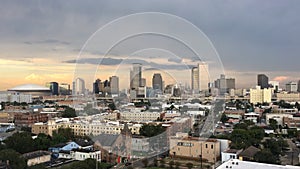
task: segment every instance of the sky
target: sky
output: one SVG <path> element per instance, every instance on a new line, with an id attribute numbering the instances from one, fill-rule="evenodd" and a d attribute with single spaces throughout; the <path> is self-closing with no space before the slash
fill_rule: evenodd
<path id="1" fill-rule="evenodd" d="M 143 64 L 144 71 L 143 75 L 147 80 L 147 85 L 151 84 L 152 74 L 158 72 L 162 73 L 165 83 L 175 83 L 190 84 L 190 68 L 195 65 L 201 60 L 207 62 L 210 67 L 214 67 L 212 80 L 216 79 L 220 73 L 225 73 L 227 77 L 236 78 L 237 87 L 255 87 L 257 74 L 262 73 L 266 74 L 270 80 L 277 80 L 282 85 L 290 81 L 299 81 L 300 47 L 300 0 L 242 0 L 238 1 L 228 0 L 154 0 L 150 1 L 142 0 L 89 0 L 81 1 L 77 0 L 69 1 L 54 0 L 50 1 L 38 0 L 2 0 L 0 8 L 0 90 L 4 90 L 21 84 L 32 83 L 43 85 L 48 81 L 66 82 L 71 84 L 73 78 L 79 76 L 86 76 L 87 86 L 91 86 L 92 81 L 96 78 L 107 79 L 113 75 L 120 76 L 121 88 L 127 88 L 129 84 L 129 73 L 132 63 L 138 62 Z"/>

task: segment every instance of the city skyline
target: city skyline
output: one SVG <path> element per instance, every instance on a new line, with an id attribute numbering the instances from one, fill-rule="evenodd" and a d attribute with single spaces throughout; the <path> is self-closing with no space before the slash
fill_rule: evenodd
<path id="1" fill-rule="evenodd" d="M 270 1 L 245 1 L 230 3 L 203 1 L 190 1 L 186 6 L 180 1 L 172 1 L 171 5 L 167 2 L 157 3 L 130 1 L 126 3 L 118 1 L 121 5 L 115 6 L 115 2 L 94 2 L 93 7 L 79 1 L 70 4 L 66 2 L 39 2 L 29 1 L 25 3 L 20 3 L 9 1 L 3 1 L 0 18 L 1 24 L 0 30 L 1 40 L 1 46 L 0 59 L 2 79 L 0 90 L 4 90 L 21 84 L 32 83 L 43 85 L 50 80 L 71 84 L 74 77 L 74 69 L 76 69 L 76 59 L 84 43 L 98 29 L 113 20 L 123 16 L 139 12 L 152 11 L 172 14 L 186 19 L 203 31 L 212 42 L 219 54 L 224 67 L 225 75 L 236 79 L 238 88 L 247 88 L 255 86 L 257 74 L 267 74 L 270 81 L 279 81 L 281 86 L 291 81 L 298 81 L 299 77 L 298 73 L 299 51 L 298 47 L 299 41 L 299 19 L 298 14 L 300 2 L 294 1 L 280 2 L 275 4 Z M 136 53 L 135 57 L 130 56 L 121 52 L 115 51 L 100 65 L 101 75 L 94 75 L 102 79 L 115 75 L 122 77 L 129 76 L 128 70 L 133 62 L 137 60 L 141 60 L 150 72 L 153 67 L 161 68 L 166 67 L 166 71 L 171 75 L 175 74 L 179 76 L 177 81 L 184 83 L 190 83 L 190 78 L 184 78 L 186 73 L 190 74 L 190 66 L 193 62 L 183 54 L 179 57 L 168 52 L 158 51 L 142 51 Z M 88 60 L 78 60 L 77 64 L 85 64 L 91 67 L 98 67 L 96 58 L 102 57 L 105 51 L 101 51 L 101 44 L 99 51 L 88 51 Z M 124 68 L 117 72 L 112 68 L 126 60 L 129 62 L 123 64 Z M 167 67 L 173 63 L 178 69 Z M 145 22 L 141 27 L 148 27 L 149 23 Z M 142 44 L 146 41 L 138 41 Z M 123 71 L 127 74 L 119 74 Z M 181 66 L 186 64 L 186 68 Z M 165 82 L 168 83 L 168 77 Z M 129 13 L 128 9 L 132 9 Z"/>

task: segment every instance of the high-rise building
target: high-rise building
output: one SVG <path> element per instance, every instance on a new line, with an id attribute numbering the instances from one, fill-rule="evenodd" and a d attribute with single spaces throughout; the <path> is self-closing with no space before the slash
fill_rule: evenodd
<path id="1" fill-rule="evenodd" d="M 269 87 L 275 90 L 274 91 L 276 94 L 279 90 L 279 82 L 277 81 L 269 81 Z"/>
<path id="2" fill-rule="evenodd" d="M 210 82 L 209 78 L 208 65 L 205 63 L 198 63 L 197 67 L 193 67 L 191 71 L 191 82 L 192 90 L 195 91 L 207 91 L 209 88 L 209 82 Z"/>
<path id="3" fill-rule="evenodd" d="M 163 83 L 161 74 L 160 73 L 156 73 L 153 75 L 152 82 L 152 88 L 158 90 L 162 91 L 163 87 Z"/>
<path id="4" fill-rule="evenodd" d="M 257 103 L 269 103 L 271 102 L 272 94 L 272 90 L 268 88 L 261 89 L 261 87 L 259 86 L 257 86 L 256 89 L 250 89 L 250 103 L 256 104 Z"/>
<path id="5" fill-rule="evenodd" d="M 215 82 L 215 88 L 219 89 L 219 92 L 220 94 L 229 93 L 229 92 L 231 89 L 235 89 L 235 80 L 234 78 L 230 78 L 226 79 L 224 74 L 222 74 L 219 79 L 218 78 Z"/>
<path id="6" fill-rule="evenodd" d="M 264 74 L 258 74 L 257 79 L 257 85 L 261 87 L 261 89 L 268 88 L 269 86 L 269 81 L 268 76 L 267 76 Z"/>
<path id="7" fill-rule="evenodd" d="M 290 82 L 286 84 L 286 91 L 289 92 L 297 92 L 298 86 L 299 85 L 295 82 Z"/>
<path id="8" fill-rule="evenodd" d="M 73 80 L 73 87 L 72 94 L 75 95 L 84 95 L 85 93 L 85 81 L 81 78 L 76 78 L 74 82 Z"/>
<path id="9" fill-rule="evenodd" d="M 199 78 L 199 89 L 200 91 L 204 91 L 208 90 L 208 85 L 210 81 L 209 78 L 208 64 L 204 63 L 200 63 L 198 64 Z"/>
<path id="10" fill-rule="evenodd" d="M 119 92 L 119 78 L 117 76 L 114 76 L 110 77 L 110 84 L 111 94 L 118 94 Z"/>
<path id="11" fill-rule="evenodd" d="M 193 67 L 191 71 L 191 86 L 193 91 L 199 91 L 199 74 L 198 67 Z"/>
<path id="12" fill-rule="evenodd" d="M 59 94 L 62 95 L 70 95 L 70 84 L 66 83 L 60 83 L 59 86 Z"/>
<path id="13" fill-rule="evenodd" d="M 100 89 L 101 81 L 100 79 L 96 79 L 94 83 L 93 84 L 93 93 L 95 94 L 99 94 L 100 93 Z"/>
<path id="14" fill-rule="evenodd" d="M 50 86 L 49 87 L 52 95 L 59 95 L 59 86 L 57 82 L 50 82 Z"/>
<path id="15" fill-rule="evenodd" d="M 142 64 L 138 63 L 133 63 L 133 68 L 130 72 L 130 89 L 138 89 L 138 87 L 140 87 L 142 83 Z"/>

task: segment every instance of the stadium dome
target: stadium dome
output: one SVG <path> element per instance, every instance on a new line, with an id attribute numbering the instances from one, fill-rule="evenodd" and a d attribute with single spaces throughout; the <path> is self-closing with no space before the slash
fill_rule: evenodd
<path id="1" fill-rule="evenodd" d="M 22 85 L 21 85 L 8 89 L 8 91 L 12 91 L 25 94 L 30 94 L 34 97 L 45 96 L 51 95 L 51 93 L 50 88 L 49 88 L 42 86 L 34 84 L 24 84 Z"/>

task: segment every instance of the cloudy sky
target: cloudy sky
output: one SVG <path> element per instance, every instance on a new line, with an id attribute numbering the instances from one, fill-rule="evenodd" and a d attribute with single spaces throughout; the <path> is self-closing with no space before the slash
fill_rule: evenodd
<path id="1" fill-rule="evenodd" d="M 300 54 L 300 0 L 243 0 L 239 1 L 223 0 L 205 1 L 193 0 L 155 0 L 151 1 L 141 0 L 103 0 L 68 1 L 54 0 L 50 1 L 36 0 L 2 0 L 0 8 L 0 72 L 1 76 L 0 91 L 20 84 L 29 83 L 44 84 L 48 81 L 71 82 L 74 76 L 87 76 L 87 84 L 95 77 L 105 79 L 113 75 L 118 75 L 123 82 L 121 88 L 128 87 L 128 83 L 130 64 L 136 62 L 143 63 L 145 71 L 144 75 L 148 80 L 149 85 L 153 72 L 162 72 L 167 83 L 179 82 L 185 84 L 190 83 L 190 67 L 198 63 L 200 58 L 210 64 L 217 60 L 211 61 L 210 58 L 218 56 L 211 50 L 215 49 L 219 55 L 221 66 L 219 66 L 220 72 L 224 71 L 226 76 L 236 78 L 237 87 L 250 87 L 255 85 L 257 73 L 267 74 L 271 80 L 278 80 L 282 84 L 300 79 L 299 72 Z M 123 16 L 144 12 L 166 13 L 161 17 L 153 16 L 144 16 L 140 18 L 132 18 Z M 193 32 L 191 25 L 196 26 L 203 34 Z M 162 34 L 148 34 L 144 32 L 154 31 Z M 179 40 L 185 40 L 189 45 L 184 44 Z M 191 49 L 196 49 L 197 54 L 193 53 Z M 134 35 L 128 38 L 127 34 Z"/>

